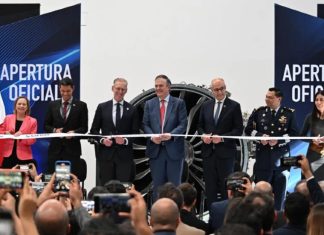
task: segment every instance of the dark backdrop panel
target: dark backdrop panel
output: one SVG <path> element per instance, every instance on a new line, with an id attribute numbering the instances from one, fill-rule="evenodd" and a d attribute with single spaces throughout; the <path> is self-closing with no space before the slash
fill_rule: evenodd
<path id="1" fill-rule="evenodd" d="M 80 20 L 81 4 L 77 5 L 62 9 L 42 15 L 0 26 L 0 110 L 4 109 L 6 114 L 12 113 L 14 102 L 17 96 L 23 95 L 29 98 L 31 106 L 31 115 L 37 119 L 38 123 L 38 133 L 43 133 L 44 118 L 49 102 L 56 99 L 60 98 L 58 86 L 59 80 L 66 76 L 73 80 L 75 85 L 74 96 L 76 99 L 80 99 Z M 47 152 L 49 139 L 40 139 L 32 146 L 33 152 L 33 157 L 37 160 L 39 167 L 39 171 L 43 172 L 47 165 Z"/>
<path id="2" fill-rule="evenodd" d="M 38 16 L 40 13 L 40 4 L 0 4 L 0 25 L 3 25 L 15 22 L 16 21 L 22 20 L 29 17 Z"/>

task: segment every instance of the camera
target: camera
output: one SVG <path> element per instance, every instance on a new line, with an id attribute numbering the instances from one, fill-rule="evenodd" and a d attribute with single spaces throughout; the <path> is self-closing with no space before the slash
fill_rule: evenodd
<path id="1" fill-rule="evenodd" d="M 130 199 L 130 195 L 127 193 L 106 193 L 104 194 L 95 194 L 94 197 L 94 211 L 97 213 L 101 212 L 105 213 L 109 213 L 111 214 L 121 212 L 130 212 L 130 208 L 128 204 L 128 200 Z"/>
<path id="2" fill-rule="evenodd" d="M 121 183 L 125 188 L 126 190 L 130 190 L 132 187 L 132 183 L 130 182 L 121 182 Z"/>
<path id="3" fill-rule="evenodd" d="M 300 164 L 297 162 L 302 159 L 302 156 L 294 156 L 292 157 L 283 157 L 280 159 L 280 163 L 282 167 L 300 167 Z"/>
<path id="4" fill-rule="evenodd" d="M 244 190 L 245 189 L 242 185 L 247 183 L 247 180 L 245 179 L 241 179 L 241 178 L 239 179 L 227 179 L 226 186 L 228 190 L 236 191 L 240 190 Z"/>

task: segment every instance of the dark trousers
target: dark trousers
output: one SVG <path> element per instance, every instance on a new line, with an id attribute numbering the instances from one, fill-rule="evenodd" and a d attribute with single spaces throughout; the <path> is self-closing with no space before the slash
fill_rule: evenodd
<path id="1" fill-rule="evenodd" d="M 132 158 L 127 159 L 123 158 L 123 162 L 119 160 L 118 152 L 115 152 L 112 157 L 111 159 L 107 160 L 104 156 L 98 159 L 99 172 L 100 184 L 103 185 L 111 180 L 118 180 L 121 182 L 133 182 L 135 173 L 135 168 L 134 163 Z"/>
<path id="2" fill-rule="evenodd" d="M 234 169 L 234 157 L 224 158 L 220 158 L 221 153 L 214 151 L 211 156 L 203 159 L 203 170 L 205 183 L 205 187 L 207 199 L 207 207 L 210 208 L 211 203 L 220 199 L 217 198 L 218 192 L 221 196 L 221 200 L 227 199 L 227 192 L 225 182 L 228 175 L 232 173 Z"/>
<path id="3" fill-rule="evenodd" d="M 183 167 L 183 159 L 179 160 L 173 160 L 169 157 L 165 147 L 161 147 L 160 150 L 158 158 L 150 159 L 150 167 L 153 184 L 153 200 L 154 202 L 157 198 L 157 193 L 158 187 L 168 182 L 170 182 L 177 186 L 181 183 L 181 179 Z"/>

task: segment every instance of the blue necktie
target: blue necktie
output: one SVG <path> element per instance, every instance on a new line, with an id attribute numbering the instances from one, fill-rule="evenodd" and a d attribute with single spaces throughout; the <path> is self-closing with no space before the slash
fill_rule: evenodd
<path id="1" fill-rule="evenodd" d="M 214 118 L 215 127 L 217 124 L 220 112 L 221 104 L 223 102 L 217 102 L 217 106 Z"/>

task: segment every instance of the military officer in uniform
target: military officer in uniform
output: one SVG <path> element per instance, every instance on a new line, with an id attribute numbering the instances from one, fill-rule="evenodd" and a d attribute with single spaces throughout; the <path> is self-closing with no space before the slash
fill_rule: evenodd
<path id="1" fill-rule="evenodd" d="M 276 137 L 280 137 L 297 136 L 299 132 L 294 112 L 294 110 L 281 106 L 281 102 L 284 94 L 277 88 L 269 88 L 265 99 L 266 105 L 254 110 L 249 119 L 245 131 L 246 135 L 250 136 L 265 137 L 273 136 Z M 280 158 L 286 156 L 290 156 L 289 140 L 278 140 L 274 139 L 270 140 L 265 139 L 257 142 L 256 147 L 256 161 L 254 167 L 255 182 L 264 181 L 271 183 L 275 197 L 275 208 L 280 211 L 285 197 L 287 178 L 283 173 L 287 168 L 280 166 Z"/>

